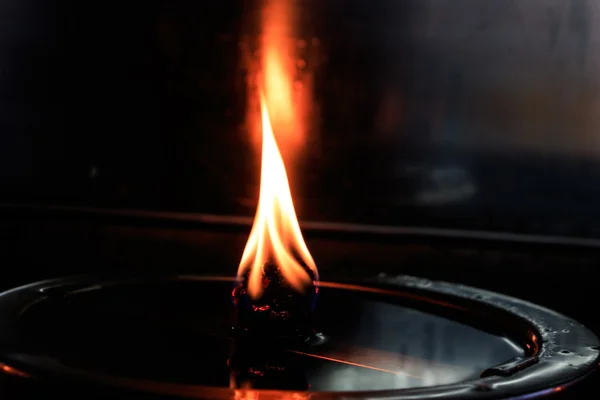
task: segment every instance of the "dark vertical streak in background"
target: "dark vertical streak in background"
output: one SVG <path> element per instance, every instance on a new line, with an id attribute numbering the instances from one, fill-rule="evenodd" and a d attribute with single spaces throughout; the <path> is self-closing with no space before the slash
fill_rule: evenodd
<path id="1" fill-rule="evenodd" d="M 587 56 L 589 49 L 590 34 L 589 9 L 588 0 L 571 0 L 569 10 L 569 30 L 573 33 L 577 35 L 576 52 L 577 60 L 581 73 L 584 73 Z"/>

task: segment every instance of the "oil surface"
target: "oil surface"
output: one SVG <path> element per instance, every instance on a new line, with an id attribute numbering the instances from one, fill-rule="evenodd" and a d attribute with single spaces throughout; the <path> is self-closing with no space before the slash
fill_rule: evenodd
<path id="1" fill-rule="evenodd" d="M 52 296 L 30 307 L 22 314 L 19 328 L 24 345 L 31 349 L 30 354 L 49 357 L 55 365 L 116 377 L 123 377 L 165 382 L 230 387 L 230 369 L 227 363 L 237 347 L 230 334 L 234 308 L 231 304 L 231 281 L 172 281 L 145 285 L 124 284 L 74 292 L 65 296 Z M 357 291 L 321 287 L 315 317 L 315 326 L 327 338 L 321 345 L 287 350 L 285 357 L 276 356 L 278 372 L 287 374 L 284 380 L 274 380 L 271 384 L 284 386 L 290 382 L 306 382 L 313 391 L 339 391 L 410 388 L 452 383 L 477 377 L 484 369 L 523 354 L 523 350 L 509 340 L 445 318 L 394 304 L 391 299 L 370 297 Z M 261 349 L 254 348 L 254 352 L 260 355 Z"/>

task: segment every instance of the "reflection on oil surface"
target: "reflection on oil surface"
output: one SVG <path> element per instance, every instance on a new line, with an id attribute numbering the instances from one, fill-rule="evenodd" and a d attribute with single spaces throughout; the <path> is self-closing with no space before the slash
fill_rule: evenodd
<path id="1" fill-rule="evenodd" d="M 254 375 L 250 380 L 272 388 L 296 388 L 310 385 L 310 390 L 322 391 L 375 390 L 439 385 L 477 377 L 485 368 L 498 364 L 523 353 L 516 345 L 508 340 L 444 318 L 410 309 L 381 300 L 369 299 L 357 292 L 323 287 L 318 304 L 316 325 L 328 338 L 323 344 L 309 348 L 287 349 L 292 351 L 275 352 L 264 345 L 244 350 L 230 336 L 232 310 L 229 300 L 231 282 L 190 281 L 142 285 L 120 285 L 75 293 L 66 297 L 66 301 L 49 298 L 30 307 L 21 317 L 21 330 L 25 353 L 16 357 L 31 363 L 34 357 L 45 357 L 46 367 L 58 370 L 65 367 L 79 371 L 101 373 L 109 378 L 124 377 L 166 382 L 230 387 L 232 375 L 229 367 L 238 369 L 233 379 L 250 379 L 243 376 L 244 371 L 252 371 Z M 268 379 L 275 375 L 286 379 Z"/>
<path id="2" fill-rule="evenodd" d="M 354 294 L 336 291 L 329 297 L 326 290 L 320 300 L 319 312 L 324 329 L 334 343 L 323 345 L 323 355 L 362 364 L 373 368 L 362 368 L 341 363 L 337 365 L 329 363 L 322 364 L 312 376 L 311 383 L 325 390 L 367 390 L 385 387 L 395 388 L 440 385 L 478 377 L 484 369 L 523 354 L 523 350 L 508 339 L 492 335 L 463 324 L 430 314 L 382 301 L 368 300 Z M 321 349 L 316 348 L 314 353 L 321 354 Z M 333 321 L 329 315 L 337 315 Z"/>

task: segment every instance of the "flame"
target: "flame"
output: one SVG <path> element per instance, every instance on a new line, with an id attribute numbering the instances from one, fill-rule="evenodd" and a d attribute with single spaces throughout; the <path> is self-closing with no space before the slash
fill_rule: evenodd
<path id="1" fill-rule="evenodd" d="M 266 2 L 262 11 L 262 26 L 263 34 L 261 38 L 262 57 L 264 76 L 265 99 L 269 105 L 271 122 L 275 127 L 285 129 L 285 139 L 293 139 L 296 135 L 296 124 L 298 114 L 293 106 L 293 92 L 294 58 L 290 57 L 291 49 L 291 42 L 289 38 L 293 30 L 292 17 L 293 9 L 290 0 L 271 0 Z"/>
<path id="2" fill-rule="evenodd" d="M 268 105 L 270 119 L 276 139 L 285 159 L 292 161 L 299 147 L 306 145 L 307 130 L 313 125 L 306 122 L 316 120 L 311 114 L 312 82 L 311 68 L 306 65 L 311 53 L 306 49 L 307 43 L 301 37 L 298 20 L 298 5 L 289 0 L 262 0 L 259 15 L 261 32 L 256 41 L 250 41 L 242 44 L 246 66 L 250 72 L 247 82 L 253 92 L 256 85 L 264 90 L 263 94 Z M 250 111 L 246 116 L 247 127 L 250 127 L 253 141 L 258 144 L 262 138 L 260 113 L 255 111 L 259 108 L 258 96 L 249 96 L 248 101 Z M 257 45 L 259 47 L 254 51 L 248 50 Z"/>
<path id="3" fill-rule="evenodd" d="M 264 0 L 261 15 L 262 34 L 260 41 L 260 71 L 257 76 L 260 110 L 255 116 L 260 118 L 262 145 L 261 174 L 259 199 L 253 226 L 238 269 L 238 279 L 243 277 L 249 270 L 248 285 L 248 294 L 254 298 L 259 297 L 263 290 L 262 272 L 265 264 L 271 261 L 277 265 L 285 281 L 296 290 L 301 291 L 312 281 L 306 267 L 313 271 L 314 279 L 317 279 L 317 268 L 303 238 L 296 215 L 284 162 L 278 144 L 283 145 L 287 155 L 292 156 L 301 142 L 305 107 L 304 101 L 298 101 L 293 91 L 296 62 L 292 56 L 295 40 L 290 40 L 296 30 L 293 17 L 295 13 L 293 3 L 288 0 Z M 251 96 L 251 100 L 257 99 Z"/>
<path id="4" fill-rule="evenodd" d="M 271 124 L 265 97 L 261 91 L 260 97 L 262 126 L 262 151 L 260 189 L 258 205 L 254 221 L 249 238 L 242 256 L 238 272 L 238 279 L 249 269 L 248 294 L 254 298 L 259 297 L 262 292 L 262 273 L 265 263 L 274 262 L 279 268 L 285 281 L 298 291 L 302 291 L 306 285 L 311 283 L 311 278 L 302 264 L 311 269 L 317 279 L 317 269 L 314 261 L 306 245 L 301 232 L 293 203 L 288 180 L 284 163 L 275 138 Z"/>

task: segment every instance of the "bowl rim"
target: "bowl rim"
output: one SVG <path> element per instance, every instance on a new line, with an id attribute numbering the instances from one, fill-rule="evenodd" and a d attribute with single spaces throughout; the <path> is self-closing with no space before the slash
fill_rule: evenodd
<path id="1" fill-rule="evenodd" d="M 360 281 L 319 282 L 319 286 L 354 291 L 388 297 L 395 296 L 417 308 L 427 308 L 440 315 L 460 318 L 474 326 L 495 329 L 510 327 L 505 333 L 526 349 L 524 356 L 486 369 L 478 379 L 445 385 L 417 388 L 373 391 L 335 392 L 299 392 L 275 390 L 233 389 L 197 385 L 162 382 L 111 376 L 67 367 L 43 358 L 11 351 L 18 337 L 16 321 L 26 309 L 52 295 L 65 295 L 117 285 L 172 281 L 209 281 L 233 282 L 235 278 L 205 275 L 111 276 L 84 275 L 42 281 L 15 288 L 0 294 L 0 360 L 0 365 L 5 372 L 10 371 L 14 375 L 35 379 L 74 380 L 93 386 L 133 390 L 159 396 L 175 396 L 191 399 L 209 398 L 216 399 L 230 399 L 244 394 L 257 395 L 262 399 L 299 398 L 324 399 L 343 398 L 427 399 L 431 398 L 464 399 L 504 398 L 528 394 L 528 398 L 560 391 L 590 374 L 598 367 L 600 360 L 600 341 L 592 332 L 579 323 L 561 314 L 535 304 L 505 295 L 464 285 L 403 275 L 393 276 L 380 275 L 376 278 Z"/>

